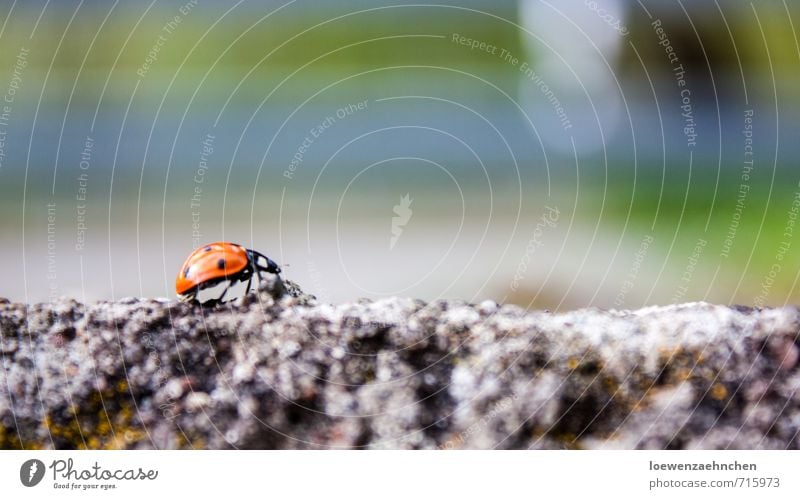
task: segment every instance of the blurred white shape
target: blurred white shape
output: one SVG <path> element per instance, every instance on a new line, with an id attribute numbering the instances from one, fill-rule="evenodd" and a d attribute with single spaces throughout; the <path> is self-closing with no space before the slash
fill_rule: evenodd
<path id="1" fill-rule="evenodd" d="M 574 137 L 579 154 L 596 151 L 615 133 L 622 117 L 622 96 L 615 77 L 615 64 L 628 35 L 623 0 L 584 0 L 551 3 L 541 0 L 520 0 L 520 24 L 531 33 L 522 33 L 525 58 L 531 69 L 527 71 L 521 66 L 519 93 L 523 108 L 528 112 L 546 144 L 559 150 L 571 152 L 570 137 Z"/>

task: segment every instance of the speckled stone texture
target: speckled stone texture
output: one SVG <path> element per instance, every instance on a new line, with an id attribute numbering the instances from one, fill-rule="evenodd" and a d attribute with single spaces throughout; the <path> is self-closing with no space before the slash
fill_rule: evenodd
<path id="1" fill-rule="evenodd" d="M 70 300 L 28 306 L 0 300 L 0 448 L 432 448 L 648 448 L 793 448 L 800 448 L 800 370 L 798 364 L 799 309 L 746 309 L 697 303 L 629 311 L 581 310 L 557 314 L 486 302 L 475 304 L 453 301 L 424 302 L 400 298 L 333 305 L 318 303 L 292 283 L 269 278 L 259 291 L 215 310 L 169 301 L 129 299 L 85 305 Z"/>

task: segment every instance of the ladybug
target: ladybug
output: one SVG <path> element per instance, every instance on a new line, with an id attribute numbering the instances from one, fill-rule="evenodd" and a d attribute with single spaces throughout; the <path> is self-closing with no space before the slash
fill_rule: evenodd
<path id="1" fill-rule="evenodd" d="M 258 252 L 230 242 L 216 242 L 201 247 L 192 252 L 184 262 L 176 278 L 176 291 L 181 301 L 188 302 L 198 301 L 197 296 L 200 291 L 225 283 L 225 290 L 218 298 L 206 301 L 206 305 L 220 303 L 229 289 L 235 284 L 247 281 L 247 289 L 245 293 L 249 293 L 252 282 L 252 278 L 257 275 L 260 280 L 262 272 L 268 272 L 276 275 L 281 273 L 281 269 L 273 260 Z"/>

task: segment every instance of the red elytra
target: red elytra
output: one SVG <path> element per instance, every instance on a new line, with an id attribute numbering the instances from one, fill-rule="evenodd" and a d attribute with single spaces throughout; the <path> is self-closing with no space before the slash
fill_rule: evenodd
<path id="1" fill-rule="evenodd" d="M 277 274 L 281 272 L 280 267 L 272 260 L 260 253 L 237 244 L 228 242 L 215 242 L 198 248 L 189 255 L 181 267 L 176 279 L 176 292 L 183 301 L 194 301 L 199 290 L 227 281 L 230 285 L 240 282 L 248 281 L 247 292 L 249 291 L 252 278 L 256 275 L 260 276 L 262 272 Z M 221 301 L 230 286 L 228 286 L 220 297 L 212 301 L 217 302 Z"/>

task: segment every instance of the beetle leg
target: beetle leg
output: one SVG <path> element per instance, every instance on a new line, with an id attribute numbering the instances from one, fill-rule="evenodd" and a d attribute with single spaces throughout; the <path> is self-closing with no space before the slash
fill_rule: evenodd
<path id="1" fill-rule="evenodd" d="M 222 303 L 225 296 L 227 292 L 230 288 L 230 282 L 228 281 L 222 293 L 215 301 L 218 303 Z"/>

